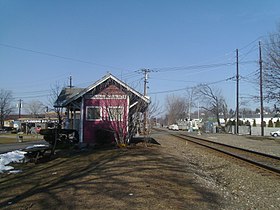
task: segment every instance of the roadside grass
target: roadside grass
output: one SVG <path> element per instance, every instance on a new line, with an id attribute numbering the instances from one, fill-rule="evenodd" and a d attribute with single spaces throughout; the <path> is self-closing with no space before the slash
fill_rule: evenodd
<path id="1" fill-rule="evenodd" d="M 19 143 L 18 136 L 18 134 L 0 134 L 0 144 L 6 144 Z M 33 135 L 29 134 L 29 135 L 26 134 L 21 135 L 23 136 L 23 141 L 29 141 L 42 140 L 43 138 L 43 136 L 38 134 L 39 135 Z"/>

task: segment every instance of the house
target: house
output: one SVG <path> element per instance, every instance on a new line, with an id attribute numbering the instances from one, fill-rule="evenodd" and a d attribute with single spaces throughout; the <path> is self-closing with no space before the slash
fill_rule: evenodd
<path id="1" fill-rule="evenodd" d="M 76 129 L 79 133 L 79 142 L 82 144 L 97 145 L 107 144 L 117 140 L 117 143 L 123 143 L 135 133 L 137 122 L 139 125 L 139 116 L 146 111 L 150 102 L 149 99 L 126 84 L 111 74 L 108 74 L 88 87 L 83 89 L 79 88 L 69 87 L 62 90 L 55 104 L 55 108 L 65 108 L 67 118 L 65 122 L 65 128 Z"/>
<path id="2" fill-rule="evenodd" d="M 40 127 L 44 129 L 50 127 L 55 124 L 58 120 L 57 118 L 57 114 L 53 112 L 47 112 L 49 113 L 40 114 L 35 117 L 33 116 L 35 115 L 26 114 L 22 114 L 19 119 L 19 116 L 14 114 L 7 116 L 5 121 L 4 122 L 4 128 L 8 130 L 12 130 L 15 129 L 20 130 L 25 133 L 27 133 L 29 132 L 31 127 Z"/>

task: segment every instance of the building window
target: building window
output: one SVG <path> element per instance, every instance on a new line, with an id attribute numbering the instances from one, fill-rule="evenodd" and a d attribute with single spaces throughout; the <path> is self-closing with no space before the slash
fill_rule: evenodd
<path id="1" fill-rule="evenodd" d="M 110 121 L 123 121 L 124 108 L 122 107 L 109 107 L 108 110 L 109 113 L 108 113 Z"/>
<path id="2" fill-rule="evenodd" d="M 88 120 L 92 120 L 92 121 L 96 120 L 100 120 L 101 118 L 101 108 L 96 106 L 87 106 L 86 109 L 86 119 Z"/>

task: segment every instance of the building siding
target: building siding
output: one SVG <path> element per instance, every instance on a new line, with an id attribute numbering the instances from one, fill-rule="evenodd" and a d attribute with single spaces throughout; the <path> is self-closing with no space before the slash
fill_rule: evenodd
<path id="1" fill-rule="evenodd" d="M 119 131 L 122 126 L 124 130 L 122 134 L 125 135 L 127 134 L 127 121 L 128 105 L 127 96 L 122 92 L 114 87 L 111 86 L 98 94 L 93 96 L 85 95 L 83 110 L 83 143 L 90 144 L 97 144 L 102 143 L 103 139 L 108 143 L 108 141 L 114 142 L 114 135 L 119 135 Z M 116 119 L 118 120 L 111 119 L 108 112 L 109 108 L 122 108 L 122 112 L 121 119 Z M 101 112 L 99 119 L 88 119 L 87 112 L 89 108 L 98 108 L 99 107 Z"/>

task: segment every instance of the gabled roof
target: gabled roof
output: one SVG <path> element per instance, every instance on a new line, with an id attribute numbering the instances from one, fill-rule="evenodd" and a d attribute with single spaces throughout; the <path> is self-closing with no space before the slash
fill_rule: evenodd
<path id="1" fill-rule="evenodd" d="M 105 83 L 107 81 L 111 80 L 111 82 L 114 82 L 120 85 L 122 88 L 138 97 L 146 103 L 149 104 L 150 102 L 150 100 L 146 97 L 137 91 L 130 87 L 125 83 L 120 80 L 116 77 L 111 74 L 107 74 L 102 78 L 86 88 L 67 88 L 63 89 L 58 98 L 56 102 L 55 101 L 55 106 L 60 107 L 64 107 L 66 106 L 73 101 L 77 100 L 78 99 L 87 93 L 93 90 L 103 83 Z"/>
<path id="2" fill-rule="evenodd" d="M 83 88 L 79 88 L 67 87 L 69 88 L 64 88 L 59 95 L 57 100 L 55 101 L 54 106 L 55 107 L 63 107 L 67 102 L 70 98 L 72 98 L 78 94 L 83 90 L 85 89 Z"/>

